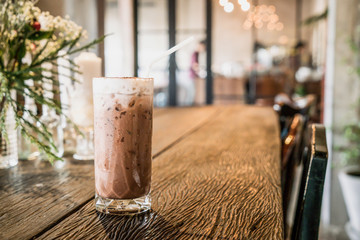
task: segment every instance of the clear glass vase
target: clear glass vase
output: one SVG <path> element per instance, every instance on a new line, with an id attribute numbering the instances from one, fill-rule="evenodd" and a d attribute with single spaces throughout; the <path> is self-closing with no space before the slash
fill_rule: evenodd
<path id="1" fill-rule="evenodd" d="M 21 134 L 21 131 L 19 127 L 18 130 L 18 138 L 17 142 L 18 150 L 18 156 L 19 160 L 36 160 L 40 154 L 36 145 L 30 142 L 30 140 L 25 137 Z M 32 98 L 28 89 L 25 89 L 24 102 L 24 108 L 28 111 L 24 111 L 23 115 L 22 116 L 23 120 L 24 120 L 32 124 L 35 124 L 33 117 L 30 115 L 36 115 L 37 113 L 37 106 L 36 106 L 34 98 Z M 34 83 L 32 79 L 27 79 L 29 80 L 25 80 L 25 84 L 33 88 L 34 84 Z M 34 130 L 33 130 L 29 128 L 27 130 L 32 136 L 37 137 L 37 135 Z"/>
<path id="2" fill-rule="evenodd" d="M 64 157 L 74 156 L 72 155 L 76 152 L 77 142 L 76 137 L 77 139 L 77 134 L 74 126 L 72 122 L 68 120 L 63 116 L 61 117 L 62 123 L 61 123 L 63 130 L 63 141 L 64 153 Z"/>
<path id="3" fill-rule="evenodd" d="M 8 109 L 6 115 L 5 124 L 8 140 L 8 142 L 5 137 L 0 134 L 0 169 L 2 169 L 9 168 L 18 164 L 17 140 L 17 131 L 15 128 L 15 120 L 14 113 L 12 109 Z"/>
<path id="4" fill-rule="evenodd" d="M 18 139 L 17 143 L 18 147 L 18 158 L 21 160 L 35 160 L 39 157 L 39 153 L 37 148 L 36 145 L 32 144 L 29 140 L 22 135 L 20 129 L 18 132 Z"/>
<path id="5" fill-rule="evenodd" d="M 43 113 L 40 119 L 40 120 L 46 128 L 52 135 L 52 137 L 55 147 L 56 145 L 57 150 L 58 151 L 54 152 L 56 156 L 61 158 L 62 157 L 64 153 L 63 136 L 63 129 L 61 125 L 60 118 L 60 117 L 56 114 L 54 109 L 49 109 L 47 105 L 43 105 Z M 46 160 L 48 159 L 47 155 L 43 152 L 41 152 L 39 156 L 40 160 Z M 38 127 L 42 126 L 41 125 L 40 122 L 37 123 Z M 54 149 L 52 148 L 52 150 L 56 150 Z M 47 144 L 49 144 L 48 141 Z"/>
<path id="6" fill-rule="evenodd" d="M 73 155 L 74 159 L 79 160 L 93 160 L 94 158 L 94 136 L 93 127 L 83 128 L 80 127 L 80 129 L 83 134 L 84 135 L 78 135 L 77 138 L 77 142 L 76 153 Z"/>

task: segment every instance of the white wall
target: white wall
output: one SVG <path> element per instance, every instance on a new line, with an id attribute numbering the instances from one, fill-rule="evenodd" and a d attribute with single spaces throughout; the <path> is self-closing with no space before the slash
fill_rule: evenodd
<path id="1" fill-rule="evenodd" d="M 328 194 L 330 200 L 328 208 L 329 212 L 328 218 L 326 223 L 343 227 L 347 220 L 347 216 L 338 179 L 338 173 L 341 168 L 340 164 L 345 157 L 336 149 L 342 146 L 347 146 L 347 142 L 344 138 L 344 126 L 353 123 L 357 118 L 354 104 L 360 95 L 360 86 L 359 81 L 355 75 L 350 73 L 350 66 L 354 64 L 356 55 L 350 50 L 349 40 L 354 32 L 354 26 L 359 2 L 356 0 L 329 0 L 329 27 L 327 59 L 327 66 L 325 86 L 325 124 L 330 130 L 328 136 L 328 145 L 330 149 L 329 162 L 329 173 L 331 177 L 327 183 L 331 188 Z"/>

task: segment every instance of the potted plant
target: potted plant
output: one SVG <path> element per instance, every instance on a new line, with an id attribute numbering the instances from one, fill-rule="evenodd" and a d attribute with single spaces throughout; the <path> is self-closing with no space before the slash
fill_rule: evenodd
<path id="1" fill-rule="evenodd" d="M 345 130 L 345 136 L 349 139 L 350 145 L 349 149 L 344 150 L 347 161 L 346 160 L 347 167 L 339 173 L 339 178 L 345 202 L 350 222 L 346 224 L 346 230 L 348 234 L 351 239 L 360 239 L 360 122 L 352 125 L 347 126 Z"/>
<path id="2" fill-rule="evenodd" d="M 16 100 L 15 94 L 26 95 L 34 99 L 35 103 L 47 106 L 51 109 L 55 109 L 58 114 L 63 114 L 58 101 L 47 96 L 46 92 L 52 92 L 55 90 L 44 87 L 44 83 L 49 83 L 53 85 L 60 85 L 57 79 L 58 73 L 55 67 L 59 66 L 57 60 L 61 58 L 68 59 L 71 71 L 76 71 L 77 65 L 69 58 L 65 57 L 88 49 L 103 40 L 103 37 L 81 46 L 80 44 L 86 33 L 83 29 L 67 18 L 54 17 L 47 12 L 43 12 L 35 5 L 37 1 L 21 0 L 5 0 L 0 2 L 0 168 L 9 167 L 17 163 L 16 144 L 16 132 L 15 128 L 19 128 L 23 136 L 37 146 L 39 150 L 45 153 L 51 162 L 60 158 L 55 154 L 57 150 L 52 135 L 39 117 Z M 27 79 L 32 79 L 33 85 L 27 84 Z M 30 118 L 22 118 L 25 112 Z M 43 67 L 47 64 L 54 67 Z"/>
<path id="3" fill-rule="evenodd" d="M 346 167 L 340 172 L 339 177 L 340 183 L 342 190 L 347 210 L 348 215 L 350 220 L 345 227 L 348 234 L 351 239 L 360 239 L 360 120 L 345 127 L 345 137 L 349 143 L 347 147 L 343 151 L 345 155 L 345 162 Z M 351 47 L 358 61 L 359 61 L 360 51 L 358 45 L 355 40 L 351 42 Z M 353 69 L 359 79 L 360 77 L 360 68 L 358 63 L 357 66 Z M 360 98 L 355 106 L 359 114 L 360 108 Z"/>

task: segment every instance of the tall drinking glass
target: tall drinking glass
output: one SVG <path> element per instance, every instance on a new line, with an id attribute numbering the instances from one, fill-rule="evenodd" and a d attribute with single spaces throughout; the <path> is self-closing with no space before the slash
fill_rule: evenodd
<path id="1" fill-rule="evenodd" d="M 148 211 L 151 206 L 150 194 L 152 155 L 151 155 L 153 99 L 153 78 L 120 77 L 118 78 L 93 78 L 94 117 L 95 175 L 95 188 L 96 190 L 95 201 L 96 210 L 107 214 L 130 215 Z"/>

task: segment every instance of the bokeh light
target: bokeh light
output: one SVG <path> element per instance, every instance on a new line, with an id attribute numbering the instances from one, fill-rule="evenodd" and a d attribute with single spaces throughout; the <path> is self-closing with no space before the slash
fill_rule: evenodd
<path id="1" fill-rule="evenodd" d="M 269 13 L 273 14 L 273 12 L 274 14 L 276 10 L 275 6 L 271 5 L 267 7 L 269 8 L 267 9 Z"/>
<path id="2" fill-rule="evenodd" d="M 252 26 L 253 25 L 251 21 L 246 20 L 243 25 L 244 29 L 249 30 Z"/>
<path id="3" fill-rule="evenodd" d="M 258 30 L 259 29 L 263 27 L 263 22 L 262 21 L 259 21 L 255 22 L 255 26 Z"/>
<path id="4" fill-rule="evenodd" d="M 261 12 L 265 12 L 267 9 L 266 5 L 260 5 L 259 11 Z"/>
<path id="5" fill-rule="evenodd" d="M 228 2 L 228 0 L 219 0 L 219 4 L 224 7 Z"/>
<path id="6" fill-rule="evenodd" d="M 245 3 L 242 5 L 241 4 L 241 9 L 244 11 L 248 11 L 250 8 L 250 3 L 247 2 Z"/>
<path id="7" fill-rule="evenodd" d="M 253 21 L 257 21 L 261 20 L 261 16 L 259 14 L 255 14 L 253 18 Z"/>
<path id="8" fill-rule="evenodd" d="M 232 12 L 234 9 L 234 4 L 230 2 L 227 2 L 224 7 L 224 11 L 228 13 Z"/>
<path id="9" fill-rule="evenodd" d="M 270 21 L 270 15 L 266 14 L 262 17 L 262 19 L 265 23 L 266 22 Z"/>
<path id="10" fill-rule="evenodd" d="M 279 22 L 276 24 L 276 30 L 279 31 L 283 30 L 284 26 L 283 23 Z"/>
<path id="11" fill-rule="evenodd" d="M 287 36 L 286 35 L 282 35 L 281 37 L 280 35 L 278 42 L 283 45 L 284 45 L 288 44 L 289 40 Z"/>
<path id="12" fill-rule="evenodd" d="M 264 27 L 271 31 L 274 30 L 280 31 L 284 29 L 284 24 L 279 20 L 279 16 L 275 13 L 276 9 L 273 5 L 268 6 L 263 4 L 261 5 L 251 7 L 250 3 L 246 0 L 238 0 L 239 4 L 241 4 L 242 11 L 246 11 L 250 10 L 247 15 L 246 21 L 245 21 L 243 25 L 244 29 L 249 29 L 254 26 L 255 28 L 260 29 Z"/>
<path id="13" fill-rule="evenodd" d="M 271 31 L 275 29 L 276 25 L 275 24 L 270 22 L 269 24 L 268 22 L 267 29 Z"/>
<path id="14" fill-rule="evenodd" d="M 274 14 L 273 13 L 270 17 L 270 21 L 271 23 L 275 23 L 278 22 L 279 18 L 278 15 Z"/>

